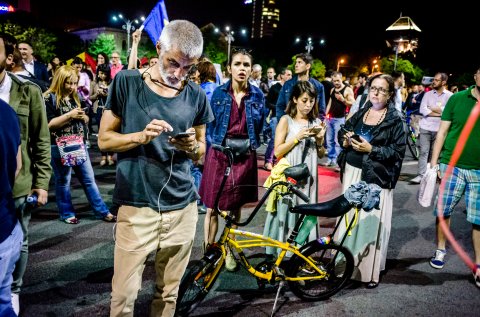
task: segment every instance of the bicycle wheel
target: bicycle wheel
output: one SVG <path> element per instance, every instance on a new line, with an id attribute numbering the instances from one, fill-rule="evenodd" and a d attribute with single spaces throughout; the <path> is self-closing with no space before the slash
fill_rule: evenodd
<path id="1" fill-rule="evenodd" d="M 176 307 L 176 316 L 187 316 L 198 306 L 208 293 L 213 286 L 221 270 L 214 273 L 215 269 L 218 265 L 223 265 L 225 262 L 220 259 L 213 261 L 207 261 L 206 259 L 202 259 L 196 263 L 189 269 L 188 269 L 180 284 Z"/>
<path id="2" fill-rule="evenodd" d="M 304 300 L 313 301 L 327 299 L 332 296 L 343 288 L 347 280 L 349 280 L 353 272 L 354 262 L 353 256 L 347 248 L 333 244 L 324 245 L 314 241 L 304 246 L 301 251 L 303 255 L 313 261 L 318 268 L 325 272 L 323 277 L 318 279 L 295 281 L 288 281 L 290 290 L 297 296 Z M 289 277 L 318 277 L 319 273 L 310 266 L 305 260 L 297 256 L 293 256 L 286 275 Z"/>
<path id="3" fill-rule="evenodd" d="M 418 160 L 419 158 L 419 150 L 416 143 L 417 143 L 417 140 L 415 136 L 413 131 L 409 130 L 407 134 L 407 144 L 410 152 L 415 160 Z"/>

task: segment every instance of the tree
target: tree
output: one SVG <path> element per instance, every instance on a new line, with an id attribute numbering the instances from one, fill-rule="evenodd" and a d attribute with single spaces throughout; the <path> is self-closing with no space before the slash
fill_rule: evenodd
<path id="1" fill-rule="evenodd" d="M 93 41 L 90 44 L 88 48 L 88 53 L 92 56 L 96 57 L 101 51 L 109 56 L 113 51 L 115 51 L 115 42 L 114 35 L 112 34 L 99 34 L 97 38 Z"/>
<path id="2" fill-rule="evenodd" d="M 0 24 L 0 31 L 11 35 L 15 37 L 19 41 L 26 41 L 32 44 L 35 56 L 43 62 L 47 62 L 55 56 L 54 50 L 56 48 L 55 44 L 57 40 L 57 36 L 43 28 L 39 28 L 31 26 L 22 26 L 22 25 L 13 23 L 8 20 L 4 23 Z"/>
<path id="3" fill-rule="evenodd" d="M 201 30 L 204 40 L 204 50 L 203 54 L 213 63 L 216 63 L 221 65 L 225 64 L 228 58 L 226 51 L 227 49 L 227 44 L 222 33 L 217 33 L 214 31 L 215 27 L 212 23 L 210 23 L 201 28 Z"/>
<path id="4" fill-rule="evenodd" d="M 396 71 L 405 73 L 406 80 L 410 83 L 421 83 L 421 80 L 424 75 L 424 72 L 419 66 L 413 65 L 410 61 L 400 58 L 397 59 Z M 382 73 L 391 74 L 394 70 L 394 60 L 387 57 L 385 57 L 380 60 L 380 65 Z"/>

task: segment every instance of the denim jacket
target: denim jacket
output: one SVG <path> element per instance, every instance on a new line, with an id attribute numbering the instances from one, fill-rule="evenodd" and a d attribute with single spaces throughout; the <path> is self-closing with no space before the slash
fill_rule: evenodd
<path id="1" fill-rule="evenodd" d="M 211 99 L 211 106 L 215 119 L 207 125 L 207 143 L 222 145 L 226 135 L 228 128 L 232 103 L 232 99 L 229 93 L 231 82 L 231 80 L 216 88 Z M 255 150 L 260 146 L 260 135 L 263 129 L 264 115 L 265 99 L 264 95 L 259 88 L 249 84 L 248 87 L 249 93 L 244 99 L 246 114 L 247 129 L 252 151 Z"/>
<path id="2" fill-rule="evenodd" d="M 280 119 L 285 113 L 286 108 L 293 88 L 298 81 L 298 75 L 295 75 L 293 78 L 284 83 L 279 94 L 276 105 L 276 115 L 278 122 Z M 325 98 L 324 87 L 319 81 L 315 79 L 310 77 L 308 81 L 314 85 L 317 92 L 318 106 L 319 113 L 319 117 L 322 121 L 325 116 L 326 112 Z"/>

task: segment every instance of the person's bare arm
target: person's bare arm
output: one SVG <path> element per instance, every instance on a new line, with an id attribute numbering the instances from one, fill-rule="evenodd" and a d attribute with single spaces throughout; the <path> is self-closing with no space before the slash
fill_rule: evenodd
<path id="1" fill-rule="evenodd" d="M 128 69 L 137 69 L 138 51 L 138 47 L 141 37 L 141 32 L 143 32 L 139 29 L 137 29 L 133 32 L 132 37 L 132 44 L 129 57 L 128 64 Z"/>
<path id="2" fill-rule="evenodd" d="M 174 130 L 166 121 L 154 119 L 141 131 L 133 133 L 123 134 L 119 133 L 121 125 L 121 119 L 113 114 L 111 110 L 106 110 L 102 116 L 99 132 L 98 141 L 98 145 L 101 151 L 108 152 L 124 152 L 141 145 L 147 144 L 164 132 L 170 132 Z"/>
<path id="3" fill-rule="evenodd" d="M 76 108 L 60 116 L 53 118 L 48 124 L 48 128 L 51 130 L 57 130 L 70 123 L 73 119 L 82 120 L 86 123 L 88 122 L 88 117 L 85 113 L 81 108 Z"/>

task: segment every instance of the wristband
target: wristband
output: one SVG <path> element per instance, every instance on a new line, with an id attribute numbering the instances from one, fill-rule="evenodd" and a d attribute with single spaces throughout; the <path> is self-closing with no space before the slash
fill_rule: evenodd
<path id="1" fill-rule="evenodd" d="M 294 145 L 295 145 L 299 143 L 299 140 L 296 138 L 293 139 Z"/>

